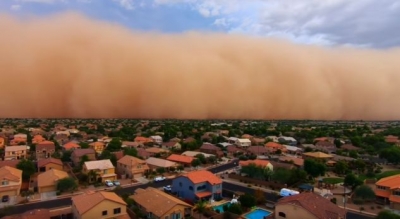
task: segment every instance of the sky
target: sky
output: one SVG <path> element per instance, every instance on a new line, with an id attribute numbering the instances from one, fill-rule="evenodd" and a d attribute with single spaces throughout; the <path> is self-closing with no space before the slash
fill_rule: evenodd
<path id="1" fill-rule="evenodd" d="M 119 24 L 135 30 L 171 33 L 178 33 L 195 31 L 204 32 L 219 32 L 233 34 L 241 34 L 259 37 L 267 37 L 287 39 L 293 42 L 304 44 L 311 44 L 327 46 L 346 46 L 385 49 L 400 46 L 400 24 L 398 20 L 400 16 L 400 2 L 396 0 L 359 0 L 355 1 L 343 0 L 210 0 L 0 0 L 0 13 L 10 14 L 22 17 L 44 15 L 68 11 L 76 11 L 93 18 Z"/>

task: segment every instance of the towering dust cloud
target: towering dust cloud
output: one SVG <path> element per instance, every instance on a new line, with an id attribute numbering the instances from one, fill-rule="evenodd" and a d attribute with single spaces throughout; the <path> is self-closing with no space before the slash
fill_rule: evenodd
<path id="1" fill-rule="evenodd" d="M 297 45 L 282 41 L 232 35 L 193 33 L 170 35 L 151 33 L 138 33 L 111 24 L 94 21 L 73 13 L 67 13 L 49 17 L 24 20 L 19 20 L 6 15 L 0 16 L 0 70 L 2 78 L 0 82 L 0 117 L 7 117 L 132 118 L 182 118 L 205 119 L 209 118 L 256 119 L 400 119 L 400 49 L 378 51 L 344 48 L 331 49 Z"/>

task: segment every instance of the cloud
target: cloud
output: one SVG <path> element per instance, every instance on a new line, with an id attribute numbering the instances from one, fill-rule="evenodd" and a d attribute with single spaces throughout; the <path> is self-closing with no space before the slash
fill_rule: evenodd
<path id="1" fill-rule="evenodd" d="M 134 3 L 133 0 L 114 0 L 112 1 L 116 2 L 122 7 L 127 10 L 132 10 L 136 7 L 134 7 Z"/>
<path id="2" fill-rule="evenodd" d="M 65 2 L 68 0 L 14 0 L 15 2 L 26 3 L 39 3 L 52 4 L 58 2 Z"/>
<path id="3" fill-rule="evenodd" d="M 13 11 L 17 11 L 21 9 L 21 5 L 13 4 L 15 5 L 11 5 L 10 9 Z"/>
<path id="4" fill-rule="evenodd" d="M 208 119 L 213 118 L 246 119 L 360 119 L 369 120 L 400 119 L 400 102 L 396 101 L 400 93 L 400 64 L 398 60 L 400 49 L 382 50 L 347 48 L 326 48 L 293 44 L 286 41 L 236 35 L 204 33 L 165 34 L 133 32 L 122 27 L 89 19 L 76 14 L 69 13 L 22 21 L 6 15 L 0 16 L 0 26 L 8 30 L 0 35 L 0 71 L 6 80 L 0 80 L 1 117 L 9 117 L 148 118 Z"/>

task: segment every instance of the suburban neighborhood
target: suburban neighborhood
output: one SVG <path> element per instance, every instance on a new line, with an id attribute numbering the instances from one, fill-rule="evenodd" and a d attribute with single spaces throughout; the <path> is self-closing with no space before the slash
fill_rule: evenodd
<path id="1" fill-rule="evenodd" d="M 104 119 L 100 120 L 56 119 L 2 119 L 0 137 L 1 158 L 0 165 L 0 176 L 2 180 L 0 192 L 1 203 L 0 216 L 7 219 L 26 218 L 155 218 L 169 219 L 190 218 L 243 218 L 247 219 L 268 218 L 313 218 L 317 219 L 330 218 L 398 218 L 400 211 L 400 124 L 396 122 L 329 121 L 208 121 Z"/>

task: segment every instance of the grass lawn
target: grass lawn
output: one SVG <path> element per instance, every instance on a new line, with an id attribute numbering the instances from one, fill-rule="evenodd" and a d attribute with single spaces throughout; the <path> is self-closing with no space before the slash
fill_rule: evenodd
<path id="1" fill-rule="evenodd" d="M 341 183 L 345 180 L 342 178 L 337 178 L 331 177 L 333 178 L 324 178 L 323 181 L 325 183 L 332 184 L 336 184 Z"/>
<path id="2" fill-rule="evenodd" d="M 379 179 L 395 175 L 400 174 L 400 170 L 392 170 L 390 171 L 386 171 L 376 175 L 376 177 L 379 181 Z"/>

